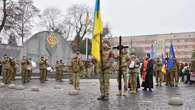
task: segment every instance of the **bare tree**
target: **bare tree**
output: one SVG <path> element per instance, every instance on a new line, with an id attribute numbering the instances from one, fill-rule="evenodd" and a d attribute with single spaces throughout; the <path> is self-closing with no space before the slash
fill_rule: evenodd
<path id="1" fill-rule="evenodd" d="M 4 24 L 4 28 L 5 32 L 12 31 L 11 33 L 13 33 L 20 38 L 22 38 L 22 43 L 24 42 L 24 38 L 29 34 L 32 28 L 31 21 L 31 20 L 39 11 L 33 4 L 33 0 L 19 0 L 16 2 L 13 1 L 15 0 L 7 0 L 6 5 L 7 6 L 6 11 L 6 18 L 7 18 Z"/>
<path id="2" fill-rule="evenodd" d="M 2 21 L 0 27 L 0 32 L 1 32 L 5 24 L 7 15 L 6 10 L 6 1 L 8 0 L 3 0 L 3 16 Z"/>
<path id="3" fill-rule="evenodd" d="M 107 25 L 109 24 L 106 24 L 103 29 L 102 37 L 103 36 L 104 37 L 108 37 L 108 38 L 112 37 L 111 32 L 111 30 L 109 26 Z"/>
<path id="4" fill-rule="evenodd" d="M 31 20 L 33 17 L 34 16 L 39 12 L 38 8 L 33 5 L 33 0 L 19 0 L 18 3 L 18 7 L 15 9 L 19 10 L 18 17 L 17 15 L 16 21 L 17 21 L 15 26 L 16 26 L 15 28 L 17 32 L 17 33 L 22 39 L 22 45 L 24 41 L 24 38 L 29 34 L 31 29 L 32 29 Z"/>
<path id="5" fill-rule="evenodd" d="M 47 8 L 47 10 L 46 8 L 40 16 L 39 16 L 41 19 L 41 24 L 49 31 L 57 31 L 57 32 L 61 30 L 59 29 L 63 27 L 61 27 L 62 20 L 59 19 L 62 19 L 61 10 L 54 8 Z"/>
<path id="6" fill-rule="evenodd" d="M 86 37 L 86 35 L 91 33 L 92 31 L 92 17 L 89 7 L 88 7 L 85 5 L 73 5 L 73 6 L 69 8 L 64 23 L 67 27 L 67 30 L 65 31 L 67 36 L 64 36 L 67 38 L 74 37 L 75 41 L 74 39 L 74 47 L 75 45 L 78 50 L 79 47 L 78 46 L 80 45 L 80 41 L 85 37 Z M 71 35 L 73 36 L 68 36 Z"/>

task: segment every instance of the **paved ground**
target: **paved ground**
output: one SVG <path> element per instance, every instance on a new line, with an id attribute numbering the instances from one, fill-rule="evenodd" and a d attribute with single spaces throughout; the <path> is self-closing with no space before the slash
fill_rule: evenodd
<path id="1" fill-rule="evenodd" d="M 130 94 L 126 97 L 116 97 L 117 91 L 117 85 L 116 80 L 111 80 L 110 93 L 110 99 L 108 102 L 102 101 L 97 101 L 96 99 L 99 95 L 99 85 L 98 80 L 81 80 L 81 88 L 80 95 L 76 96 L 72 96 L 68 95 L 68 94 L 72 87 L 69 85 L 67 80 L 61 83 L 50 80 L 44 84 L 40 84 L 38 80 L 32 80 L 29 84 L 25 84 L 25 90 L 18 90 L 10 89 L 7 87 L 0 88 L 0 110 L 194 110 L 195 106 L 195 85 L 189 86 L 181 84 L 179 88 L 172 88 L 163 86 L 162 88 L 155 88 L 152 93 L 146 92 L 139 90 L 138 95 L 134 96 Z M 180 106 L 172 106 L 168 105 L 168 101 L 172 96 L 177 96 L 181 97 L 184 101 L 184 105 Z M 38 86 L 41 90 L 38 92 L 34 92 L 29 89 L 34 85 Z M 57 85 L 61 85 L 61 89 L 53 89 Z M 16 81 L 15 84 L 17 85 L 21 84 L 21 81 Z"/>

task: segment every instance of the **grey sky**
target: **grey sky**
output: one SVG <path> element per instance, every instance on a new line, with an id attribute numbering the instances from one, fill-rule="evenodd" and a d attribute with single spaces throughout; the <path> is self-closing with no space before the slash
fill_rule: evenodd
<path id="1" fill-rule="evenodd" d="M 108 23 L 112 30 L 112 34 L 115 36 L 122 35 L 126 36 L 133 35 L 160 34 L 161 33 L 182 32 L 186 32 L 195 31 L 195 0 L 101 0 L 101 11 L 103 18 L 104 24 Z M 86 4 L 93 8 L 95 4 L 95 0 L 34 0 L 36 6 L 42 10 L 49 7 L 55 7 L 60 9 L 64 11 L 73 4 Z"/>

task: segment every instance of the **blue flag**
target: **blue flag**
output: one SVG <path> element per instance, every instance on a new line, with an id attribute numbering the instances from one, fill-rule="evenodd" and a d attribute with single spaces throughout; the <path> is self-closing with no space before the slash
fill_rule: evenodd
<path id="1" fill-rule="evenodd" d="M 168 65 L 168 70 L 170 73 L 171 70 L 174 66 L 175 53 L 174 50 L 172 43 L 171 44 L 170 49 L 170 53 L 169 58 L 167 63 Z"/>
<path id="2" fill-rule="evenodd" d="M 163 53 L 162 56 L 162 65 L 165 65 L 165 61 Z"/>

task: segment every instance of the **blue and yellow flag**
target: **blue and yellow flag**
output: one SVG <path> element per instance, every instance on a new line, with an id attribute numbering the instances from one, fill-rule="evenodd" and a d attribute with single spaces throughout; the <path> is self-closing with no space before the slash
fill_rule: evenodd
<path id="1" fill-rule="evenodd" d="M 101 19 L 100 6 L 100 0 L 96 0 L 95 9 L 94 22 L 93 35 L 92 42 L 92 46 L 91 53 L 94 58 L 98 61 L 100 62 L 100 56 L 101 58 L 100 53 L 100 40 L 101 34 L 103 31 L 103 24 Z"/>
<path id="2" fill-rule="evenodd" d="M 170 53 L 168 61 L 168 71 L 170 72 L 173 67 L 174 67 L 174 63 L 175 55 L 174 48 L 172 44 L 172 42 L 170 48 Z"/>
<path id="3" fill-rule="evenodd" d="M 167 74 L 166 73 L 165 61 L 164 56 L 162 52 L 162 64 L 163 66 L 161 70 L 163 74 Z"/>

